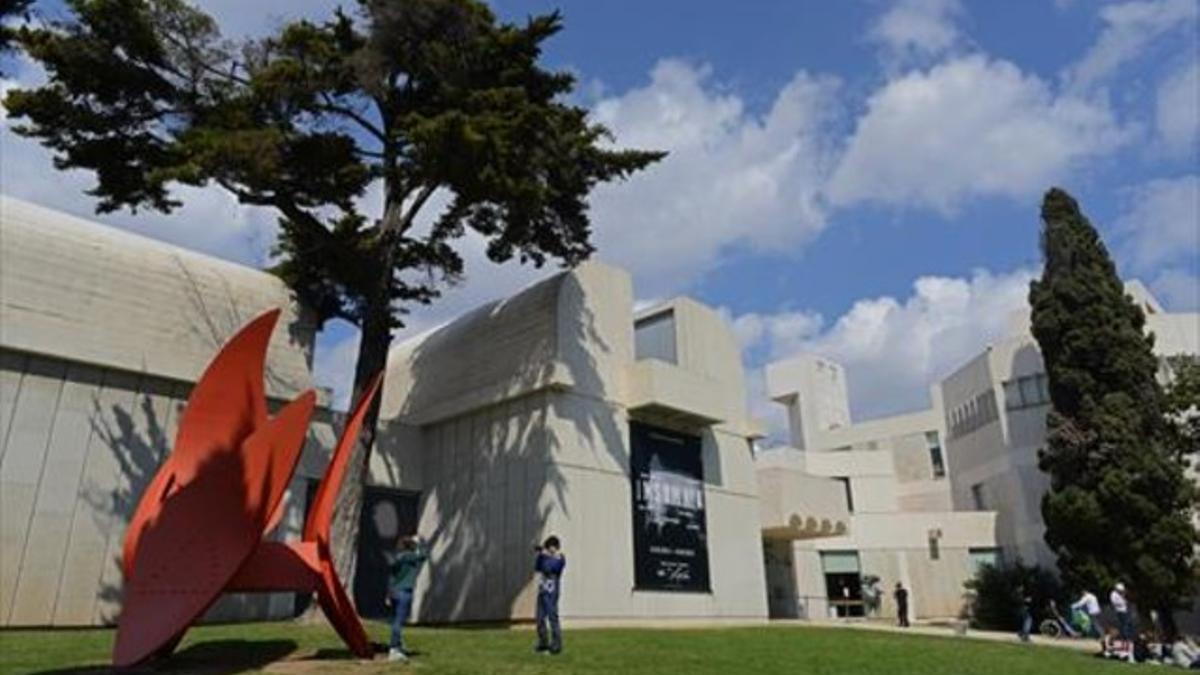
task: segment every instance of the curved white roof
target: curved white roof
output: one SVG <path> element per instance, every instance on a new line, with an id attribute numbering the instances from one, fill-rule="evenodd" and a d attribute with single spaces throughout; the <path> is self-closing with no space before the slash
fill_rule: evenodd
<path id="1" fill-rule="evenodd" d="M 270 274 L 5 196 L 0 196 L 0 347 L 193 382 L 226 339 L 244 323 L 266 309 L 282 307 L 286 310 L 272 341 L 268 359 L 268 389 L 274 396 L 287 396 L 312 385 L 309 362 L 314 331 L 312 322 L 299 319 L 299 308 L 284 283 Z"/>

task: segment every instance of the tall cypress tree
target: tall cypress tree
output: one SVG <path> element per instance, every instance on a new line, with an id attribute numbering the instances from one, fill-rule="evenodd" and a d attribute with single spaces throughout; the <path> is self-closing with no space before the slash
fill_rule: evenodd
<path id="1" fill-rule="evenodd" d="M 1156 609 L 1166 620 L 1195 587 L 1194 552 L 1198 537 L 1190 519 L 1195 489 L 1171 440 L 1173 430 L 1166 420 L 1163 391 L 1156 378 L 1158 363 L 1152 350 L 1155 338 L 1144 331 L 1145 316 L 1125 291 L 1101 238 L 1070 195 L 1057 187 L 1046 194 L 1042 208 L 1044 269 L 1041 279 L 1031 283 L 1032 331 L 1040 346 L 1049 380 L 1052 408 L 1047 419 L 1047 444 L 1040 456 L 1040 467 L 1051 476 L 1051 487 L 1041 503 L 1047 543 L 1055 553 L 1065 582 L 1075 587 L 1104 588 L 1124 579 L 1141 611 Z"/>

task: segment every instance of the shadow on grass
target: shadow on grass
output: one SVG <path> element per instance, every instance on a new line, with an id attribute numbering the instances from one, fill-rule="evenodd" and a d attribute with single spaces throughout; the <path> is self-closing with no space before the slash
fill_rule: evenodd
<path id="1" fill-rule="evenodd" d="M 227 675 L 258 670 L 295 652 L 299 646 L 293 640 L 264 640 L 256 641 L 228 639 L 209 641 L 193 645 L 166 658 L 138 668 L 126 670 L 114 670 L 110 665 L 67 668 L 39 671 L 33 675 L 50 675 L 120 673 L 182 673 L 210 675 Z"/>
<path id="2" fill-rule="evenodd" d="M 310 655 L 296 659 L 296 661 L 355 661 L 360 659 L 346 648 L 320 648 Z M 380 642 L 372 642 L 372 651 L 376 657 L 386 656 L 389 651 L 388 645 Z M 417 650 L 410 649 L 405 652 L 411 657 L 418 657 L 423 656 L 427 653 Z"/>

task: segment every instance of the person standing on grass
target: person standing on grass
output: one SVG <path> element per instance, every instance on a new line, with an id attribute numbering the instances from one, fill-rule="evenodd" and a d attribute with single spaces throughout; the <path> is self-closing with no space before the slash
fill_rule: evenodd
<path id="1" fill-rule="evenodd" d="M 897 607 L 897 613 L 898 625 L 905 628 L 909 627 L 908 608 L 908 599 L 909 593 L 902 583 L 898 581 L 895 586 L 894 597 Z"/>
<path id="2" fill-rule="evenodd" d="M 1083 612 L 1088 617 L 1089 621 L 1086 631 L 1089 637 L 1100 639 L 1103 633 L 1100 616 L 1101 612 L 1100 604 L 1096 595 L 1085 589 L 1078 600 L 1071 605 L 1072 612 L 1079 611 Z"/>
<path id="3" fill-rule="evenodd" d="M 1023 642 L 1029 642 L 1033 623 L 1032 606 L 1033 602 L 1031 596 L 1022 585 L 1018 590 L 1020 606 L 1020 618 L 1019 639 Z"/>
<path id="4" fill-rule="evenodd" d="M 397 552 L 388 555 L 389 577 L 389 598 L 394 609 L 394 613 L 388 657 L 388 661 L 408 661 L 408 652 L 403 639 L 403 626 L 407 622 L 411 608 L 415 583 L 422 566 L 428 557 L 425 542 L 418 536 L 400 538 Z"/>
<path id="5" fill-rule="evenodd" d="M 558 654 L 562 649 L 562 640 L 558 609 L 561 586 L 561 579 L 566 563 L 565 557 L 562 553 L 559 539 L 553 535 L 548 537 L 540 547 L 535 547 L 536 555 L 534 569 L 538 576 L 538 588 L 536 610 L 536 620 L 538 641 L 535 651 L 539 653 Z"/>
<path id="6" fill-rule="evenodd" d="M 1109 600 L 1116 615 L 1119 637 L 1123 640 L 1131 641 L 1134 637 L 1134 631 L 1133 622 L 1130 615 L 1125 585 L 1121 582 L 1117 582 L 1110 594 Z"/>

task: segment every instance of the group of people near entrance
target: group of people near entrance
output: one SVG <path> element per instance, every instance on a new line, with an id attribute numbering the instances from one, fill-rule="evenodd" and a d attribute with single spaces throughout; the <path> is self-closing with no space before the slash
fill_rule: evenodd
<path id="1" fill-rule="evenodd" d="M 563 648 L 558 609 L 562 577 L 566 563 L 558 537 L 549 535 L 541 545 L 535 546 L 533 568 L 537 583 L 536 611 L 537 643 L 534 652 L 553 655 L 559 654 Z M 389 661 L 407 661 L 411 653 L 404 643 L 403 629 L 408 620 L 413 600 L 413 590 L 420 571 L 428 556 L 427 543 L 419 536 L 401 538 L 396 551 L 388 556 L 389 577 L 388 600 L 394 611 L 388 657 Z"/>

